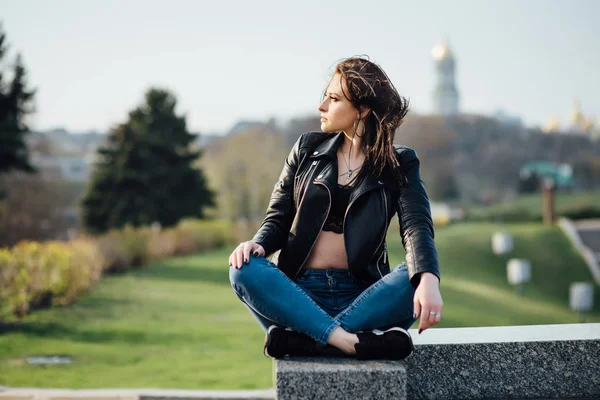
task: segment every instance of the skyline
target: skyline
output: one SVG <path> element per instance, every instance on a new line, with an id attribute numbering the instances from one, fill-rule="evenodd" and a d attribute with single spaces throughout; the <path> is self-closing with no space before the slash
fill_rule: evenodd
<path id="1" fill-rule="evenodd" d="M 564 129 L 575 98 L 579 100 L 583 113 L 600 124 L 600 74 L 596 73 L 600 60 L 600 29 L 593 17 L 600 15 L 600 2 L 581 0 L 568 3 L 561 1 L 461 1 L 446 3 L 378 2 L 387 6 L 366 8 L 358 1 L 320 3 L 315 0 L 303 2 L 301 6 L 282 5 L 274 1 L 208 3 L 177 0 L 165 7 L 158 1 L 130 1 L 124 4 L 114 0 L 96 4 L 64 0 L 53 2 L 0 0 L 1 19 L 9 46 L 9 61 L 20 51 L 27 71 L 29 87 L 37 88 L 35 115 L 28 120 L 31 129 L 41 131 L 61 127 L 73 132 L 94 131 L 104 132 L 127 118 L 127 112 L 142 103 L 144 93 L 151 85 L 170 89 L 178 99 L 177 112 L 187 114 L 188 128 L 195 133 L 223 133 L 240 120 L 266 120 L 274 116 L 278 121 L 317 114 L 320 95 L 337 60 L 364 53 L 383 67 L 400 93 L 410 99 L 413 112 L 424 114 L 432 112 L 432 94 L 435 82 L 432 48 L 447 37 L 456 59 L 456 76 L 461 112 L 492 115 L 499 110 L 522 119 L 526 126 L 541 125 L 556 115 Z"/>

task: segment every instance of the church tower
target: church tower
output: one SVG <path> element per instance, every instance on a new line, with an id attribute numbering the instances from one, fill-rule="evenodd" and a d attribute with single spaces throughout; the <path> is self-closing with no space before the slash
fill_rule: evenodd
<path id="1" fill-rule="evenodd" d="M 455 83 L 455 59 L 449 47 L 447 39 L 444 42 L 435 46 L 431 51 L 435 61 L 436 77 L 436 85 L 433 95 L 434 113 L 439 115 L 450 116 L 459 114 L 459 95 Z"/>
<path id="2" fill-rule="evenodd" d="M 586 117 L 581 110 L 581 107 L 579 102 L 576 98 L 573 103 L 573 107 L 570 114 L 568 130 L 573 133 L 582 134 L 590 133 L 594 127 L 594 122 Z"/>

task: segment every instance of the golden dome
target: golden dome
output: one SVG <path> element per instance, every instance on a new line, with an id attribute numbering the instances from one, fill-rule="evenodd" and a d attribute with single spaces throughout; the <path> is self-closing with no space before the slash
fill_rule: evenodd
<path id="1" fill-rule="evenodd" d="M 553 116 L 543 125 L 541 129 L 545 132 L 547 133 L 552 132 L 558 132 L 561 130 L 560 123 L 557 117 Z"/>
<path id="2" fill-rule="evenodd" d="M 585 117 L 581 111 L 579 103 L 577 99 L 575 99 L 574 102 L 573 108 L 571 111 L 569 121 L 572 125 L 577 125 L 584 124 L 586 119 L 585 118 Z"/>
<path id="3" fill-rule="evenodd" d="M 579 102 L 575 98 L 573 108 L 570 114 L 570 118 L 569 118 L 571 129 L 577 132 L 584 133 L 589 133 L 593 131 L 596 125 L 594 119 L 586 117 L 581 110 Z"/>
<path id="4" fill-rule="evenodd" d="M 432 49 L 432 54 L 434 58 L 436 61 L 440 61 L 445 59 L 452 58 L 453 56 L 449 46 L 448 39 L 444 39 L 442 43 L 440 44 L 435 45 Z"/>

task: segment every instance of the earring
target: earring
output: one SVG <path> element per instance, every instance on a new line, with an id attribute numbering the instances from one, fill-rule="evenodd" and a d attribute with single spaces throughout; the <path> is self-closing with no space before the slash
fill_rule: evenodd
<path id="1" fill-rule="evenodd" d="M 354 130 L 354 135 L 360 138 L 361 138 L 364 136 L 364 132 L 362 136 L 360 135 L 358 135 L 357 130 L 359 121 L 358 119 L 354 122 L 353 126 Z"/>

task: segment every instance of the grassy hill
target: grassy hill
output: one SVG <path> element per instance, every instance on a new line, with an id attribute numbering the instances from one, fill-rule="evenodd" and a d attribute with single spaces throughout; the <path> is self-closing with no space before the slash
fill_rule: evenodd
<path id="1" fill-rule="evenodd" d="M 232 291 L 228 279 L 227 259 L 230 249 L 220 250 L 188 257 L 174 258 L 125 275 L 105 277 L 92 293 L 73 306 L 36 312 L 25 319 L 22 324 L 0 334 L 0 385 L 38 387 L 99 388 L 106 387 L 137 388 L 212 388 L 225 389 L 264 388 L 272 385 L 272 362 L 262 355 L 263 332 Z M 591 281 L 591 276 L 581 257 L 575 253 L 558 228 L 534 224 L 513 224 L 505 226 L 515 237 L 516 247 L 512 256 L 527 258 L 532 262 L 533 281 L 526 286 L 524 297 L 517 296 L 507 283 L 505 263 L 491 253 L 491 236 L 499 227 L 492 224 L 473 223 L 448 226 L 435 230 L 442 272 L 442 294 L 445 305 L 444 319 L 437 327 L 546 324 L 578 322 L 577 316 L 568 310 L 568 286 L 571 281 Z M 27 365 L 24 360 L 28 355 L 70 355 L 76 360 L 73 365 L 45 367 Z M 388 235 L 392 264 L 399 264 L 404 258 L 397 225 L 392 225 Z M 595 311 L 586 321 L 600 323 L 600 290 L 596 287 Z"/>
<path id="2" fill-rule="evenodd" d="M 532 281 L 525 285 L 523 297 L 517 295 L 513 287 L 508 284 L 505 261 L 491 252 L 491 240 L 492 234 L 502 228 L 498 225 L 489 223 L 470 223 L 453 225 L 436 229 L 436 245 L 438 249 L 442 274 L 441 289 L 445 306 L 444 319 L 438 326 L 445 327 L 546 324 L 578 322 L 577 318 L 568 308 L 569 284 L 575 281 L 593 282 L 592 277 L 582 258 L 575 251 L 558 227 L 547 227 L 537 223 L 519 224 L 508 224 L 503 227 L 514 236 L 515 247 L 510 257 L 528 259 L 532 265 Z M 405 259 L 399 235 L 394 232 L 397 227 L 390 227 L 388 234 L 392 261 Z M 600 321 L 600 288 L 595 287 L 595 321 Z"/>
<path id="3" fill-rule="evenodd" d="M 542 193 L 519 196 L 517 200 L 484 207 L 469 207 L 467 211 L 467 218 L 472 221 L 480 221 L 484 220 L 489 221 L 542 221 Z M 575 219 L 588 218 L 600 218 L 600 191 L 595 191 L 591 192 L 578 192 L 572 193 L 558 192 L 555 199 L 556 215 Z"/>

